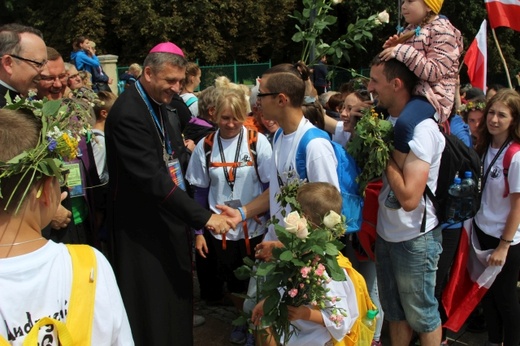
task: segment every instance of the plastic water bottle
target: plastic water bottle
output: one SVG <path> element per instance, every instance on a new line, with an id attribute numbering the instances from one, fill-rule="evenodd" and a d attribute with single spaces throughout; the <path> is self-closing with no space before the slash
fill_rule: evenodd
<path id="1" fill-rule="evenodd" d="M 461 211 L 461 215 L 460 215 L 462 219 L 467 219 L 473 216 L 474 200 L 474 196 L 476 192 L 476 184 L 472 177 L 472 172 L 467 170 L 464 174 L 464 178 L 461 183 L 462 199 Z"/>
<path id="2" fill-rule="evenodd" d="M 448 223 L 455 223 L 460 222 L 461 204 L 462 190 L 461 183 L 461 179 L 458 177 L 456 177 L 453 184 L 450 186 L 448 191 L 449 197 L 447 206 L 446 217 Z"/>
<path id="3" fill-rule="evenodd" d="M 376 317 L 378 313 L 378 310 L 368 310 L 366 315 L 363 320 L 363 324 L 365 324 L 371 331 L 375 331 L 376 323 Z"/>

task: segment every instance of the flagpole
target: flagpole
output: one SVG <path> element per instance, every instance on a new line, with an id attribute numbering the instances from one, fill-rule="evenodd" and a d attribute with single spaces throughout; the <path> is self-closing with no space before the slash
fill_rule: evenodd
<path id="1" fill-rule="evenodd" d="M 495 30 L 492 27 L 492 33 L 500 56 L 504 66 L 508 82 L 509 86 L 509 88 L 513 88 L 511 80 L 509 73 L 508 67 L 504 57 L 500 46 L 498 40 L 496 36 Z"/>

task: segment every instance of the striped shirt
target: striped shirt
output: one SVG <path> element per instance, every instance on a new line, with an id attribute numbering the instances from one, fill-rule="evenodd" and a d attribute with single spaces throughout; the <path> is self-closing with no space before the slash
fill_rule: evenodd
<path id="1" fill-rule="evenodd" d="M 425 96 L 437 111 L 442 122 L 447 120 L 452 111 L 458 78 L 459 59 L 463 50 L 463 44 L 460 31 L 453 26 L 447 18 L 438 16 L 433 21 L 420 28 L 419 34 L 408 39 L 405 43 L 396 45 L 396 59 L 404 63 L 420 80 L 414 91 L 415 95 Z M 404 31 L 416 30 L 417 26 L 409 25 Z"/>

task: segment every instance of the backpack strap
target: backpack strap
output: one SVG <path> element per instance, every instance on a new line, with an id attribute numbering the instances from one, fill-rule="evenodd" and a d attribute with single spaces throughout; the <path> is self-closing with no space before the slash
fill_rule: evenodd
<path id="1" fill-rule="evenodd" d="M 214 140 L 215 132 L 211 132 L 211 133 L 207 135 L 204 139 L 204 151 L 206 159 L 206 166 L 208 171 L 211 163 L 211 154 Z"/>
<path id="2" fill-rule="evenodd" d="M 39 345 L 38 337 L 40 328 L 48 325 L 52 325 L 56 328 L 58 336 L 59 344 L 63 346 L 86 345 L 90 345 L 90 335 L 88 339 L 89 344 L 80 342 L 78 341 L 84 341 L 80 339 L 76 339 L 77 343 L 73 341 L 71 334 L 68 328 L 68 324 L 62 322 L 52 318 L 48 317 L 43 317 L 35 323 L 32 327 L 30 331 L 26 336 L 23 342 L 23 346 L 28 346 Z M 3 345 L 2 341 L 0 339 L 0 345 Z M 11 345 L 8 342 L 7 345 Z M 67 320 L 69 318 L 67 315 Z"/>
<path id="3" fill-rule="evenodd" d="M 506 151 L 504 156 L 503 163 L 503 171 L 505 179 L 504 178 L 505 184 L 505 188 L 503 196 L 503 198 L 506 198 L 509 194 L 508 172 L 508 171 L 510 167 L 513 156 L 519 151 L 520 151 L 520 143 L 516 142 L 513 141 Z"/>
<path id="4" fill-rule="evenodd" d="M 74 345 L 90 345 L 91 341 L 94 316 L 94 308 L 97 274 L 97 264 L 94 249 L 87 245 L 66 245 L 70 254 L 72 262 L 73 276 L 71 293 L 66 323 L 68 329 L 74 337 Z"/>
<path id="5" fill-rule="evenodd" d="M 191 97 L 186 101 L 185 102 L 186 106 L 189 107 L 199 99 L 195 96 L 193 96 Z"/>
<path id="6" fill-rule="evenodd" d="M 275 132 L 273 139 L 273 143 L 275 143 L 278 139 L 282 133 L 282 128 L 278 128 Z"/>
<path id="7" fill-rule="evenodd" d="M 252 129 L 248 129 L 248 147 L 255 169 L 258 179 L 261 184 L 260 174 L 259 176 L 257 157 L 257 151 L 258 133 L 256 130 Z"/>
<path id="8" fill-rule="evenodd" d="M 231 167 L 229 168 L 238 167 L 244 165 L 237 162 L 227 163 L 215 162 L 211 162 L 211 154 L 214 141 L 215 132 L 211 132 L 204 140 L 204 149 L 206 160 L 206 166 L 208 170 L 210 166 L 211 167 Z M 258 132 L 252 129 L 248 129 L 247 136 L 248 134 L 248 147 L 251 157 L 252 161 L 247 163 L 248 166 L 254 165 L 257 176 L 260 182 L 261 182 L 259 173 L 258 169 L 257 158 L 257 152 Z"/>
<path id="9" fill-rule="evenodd" d="M 300 179 L 307 179 L 306 164 L 306 150 L 308 143 L 312 140 L 316 138 L 321 138 L 326 139 L 330 141 L 328 134 L 321 130 L 315 127 L 314 127 L 307 130 L 303 135 L 298 144 L 295 161 L 296 161 L 296 170 L 298 174 Z"/>
<path id="10" fill-rule="evenodd" d="M 97 265 L 94 250 L 90 246 L 84 245 L 66 245 L 71 257 L 72 269 L 72 284 L 66 321 L 65 323 L 49 317 L 44 317 L 34 324 L 24 340 L 23 345 L 26 346 L 38 345 L 38 337 L 40 328 L 48 325 L 52 325 L 56 328 L 60 345 L 65 346 L 83 346 L 91 345 L 92 328 L 94 317 L 94 308 L 97 272 Z M 0 336 L 0 346 L 6 346 L 11 345 L 5 339 Z"/>

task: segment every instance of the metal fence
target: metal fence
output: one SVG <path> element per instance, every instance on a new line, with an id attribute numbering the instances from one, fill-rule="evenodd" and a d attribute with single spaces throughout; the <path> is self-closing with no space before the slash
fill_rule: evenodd
<path id="1" fill-rule="evenodd" d="M 333 76 L 330 81 L 331 83 L 331 90 L 335 90 L 335 91 L 339 90 L 341 85 L 348 82 L 353 78 L 351 72 L 343 68 L 338 68 L 334 66 L 329 65 L 328 67 L 329 71 L 334 71 Z M 362 68 L 355 71 L 358 72 L 357 73 L 366 77 L 369 77 L 370 69 L 368 68 Z"/>
<path id="2" fill-rule="evenodd" d="M 271 61 L 262 63 L 240 64 L 235 63 L 226 65 L 222 65 L 200 66 L 202 72 L 201 83 L 199 87 L 202 90 L 207 87 L 213 85 L 216 78 L 220 76 L 226 76 L 233 82 L 238 84 L 255 85 L 256 78 L 261 76 L 265 71 L 271 67 Z"/>
<path id="3" fill-rule="evenodd" d="M 202 73 L 201 82 L 197 91 L 202 90 L 209 86 L 213 85 L 216 78 L 220 76 L 225 76 L 235 83 L 254 86 L 256 78 L 261 76 L 265 71 L 271 67 L 271 61 L 269 60 L 269 62 L 244 64 L 237 64 L 235 61 L 233 64 L 200 66 Z M 335 71 L 334 75 L 331 81 L 331 90 L 338 90 L 341 85 L 353 78 L 350 72 L 342 68 L 336 68 L 330 64 L 328 68 Z M 356 71 L 365 76 L 369 77 L 369 68 L 363 68 Z M 117 68 L 118 77 L 129 69 L 127 66 Z"/>
<path id="4" fill-rule="evenodd" d="M 219 65 L 199 66 L 202 73 L 201 82 L 197 90 L 202 90 L 209 86 L 214 85 L 215 79 L 220 76 L 225 76 L 229 78 L 231 82 L 238 83 L 236 84 L 254 85 L 256 78 L 261 76 L 265 71 L 271 67 L 271 60 L 267 61 L 269 62 L 245 64 L 237 64 L 235 61 L 233 64 Z M 118 77 L 126 71 L 127 71 L 128 67 L 118 67 L 117 71 Z"/>

